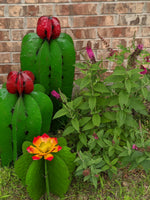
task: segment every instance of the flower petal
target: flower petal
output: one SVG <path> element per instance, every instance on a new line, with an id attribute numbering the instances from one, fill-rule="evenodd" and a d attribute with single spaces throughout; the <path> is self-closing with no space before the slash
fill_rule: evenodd
<path id="1" fill-rule="evenodd" d="M 31 158 L 34 160 L 38 160 L 42 158 L 42 156 L 36 155 Z"/>
<path id="2" fill-rule="evenodd" d="M 57 138 L 50 138 L 51 145 L 55 146 L 56 144 L 57 146 L 58 142 Z"/>
<path id="3" fill-rule="evenodd" d="M 59 146 L 54 147 L 52 151 L 50 152 L 57 152 L 61 150 L 62 148 L 62 147 L 58 145 Z"/>
<path id="4" fill-rule="evenodd" d="M 39 147 L 41 143 L 41 136 L 36 136 L 38 137 L 34 137 L 33 142 L 33 144 L 37 147 Z"/>
<path id="5" fill-rule="evenodd" d="M 35 147 L 31 145 L 27 148 L 27 151 L 32 154 L 36 154 L 41 152 Z"/>
<path id="6" fill-rule="evenodd" d="M 50 136 L 45 133 L 41 136 L 41 141 L 45 143 L 47 143 L 49 141 L 50 137 Z"/>
<path id="7" fill-rule="evenodd" d="M 46 154 L 48 155 L 44 155 L 44 159 L 50 161 L 55 157 L 51 154 Z"/>

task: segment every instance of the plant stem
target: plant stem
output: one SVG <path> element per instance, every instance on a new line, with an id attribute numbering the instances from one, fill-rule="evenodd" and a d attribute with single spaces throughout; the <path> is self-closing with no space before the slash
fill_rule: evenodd
<path id="1" fill-rule="evenodd" d="M 50 196 L 49 185 L 48 175 L 47 166 L 47 161 L 45 159 L 45 172 L 46 186 L 47 200 L 50 200 Z"/>

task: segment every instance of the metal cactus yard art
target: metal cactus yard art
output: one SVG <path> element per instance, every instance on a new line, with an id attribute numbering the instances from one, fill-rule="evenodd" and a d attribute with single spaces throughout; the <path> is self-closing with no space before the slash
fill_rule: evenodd
<path id="1" fill-rule="evenodd" d="M 21 56 L 21 66 L 22 70 L 28 70 L 32 71 L 35 76 L 35 83 L 39 83 L 43 85 L 46 89 L 46 93 L 50 96 L 51 91 L 55 90 L 57 93 L 59 88 L 67 97 L 71 98 L 72 92 L 74 73 L 75 56 L 75 52 L 74 45 L 72 39 L 69 35 L 65 33 L 61 33 L 61 29 L 59 20 L 55 17 L 49 17 L 43 16 L 38 19 L 37 25 L 37 33 L 30 33 L 24 36 L 22 41 Z"/>
<path id="2" fill-rule="evenodd" d="M 6 88 L 2 88 L 0 91 L 0 150 L 0 154 L 2 166 L 9 165 L 12 161 L 17 159 L 18 154 L 22 154 L 21 153 L 22 144 L 25 140 L 32 141 L 34 137 L 41 134 L 41 133 L 49 131 L 53 109 L 53 105 L 49 97 L 45 94 L 39 91 L 33 91 L 34 87 L 33 83 L 34 79 L 33 73 L 28 71 L 21 71 L 19 72 L 13 71 L 8 74 Z"/>

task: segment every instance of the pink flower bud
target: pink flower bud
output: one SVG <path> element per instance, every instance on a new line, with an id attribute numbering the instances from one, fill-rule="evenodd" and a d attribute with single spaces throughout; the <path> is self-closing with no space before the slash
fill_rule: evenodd
<path id="1" fill-rule="evenodd" d="M 133 144 L 132 149 L 138 150 L 138 146 L 137 148 L 136 144 Z"/>
<path id="2" fill-rule="evenodd" d="M 51 93 L 51 95 L 55 97 L 57 99 L 61 98 L 60 97 L 60 96 L 54 89 Z"/>

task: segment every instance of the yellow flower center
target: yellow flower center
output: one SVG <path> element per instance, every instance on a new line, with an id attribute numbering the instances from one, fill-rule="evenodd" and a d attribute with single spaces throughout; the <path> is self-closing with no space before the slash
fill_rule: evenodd
<path id="1" fill-rule="evenodd" d="M 48 142 L 49 143 L 42 142 L 39 147 L 40 150 L 44 153 L 50 152 L 49 151 L 51 147 L 51 144 Z"/>

